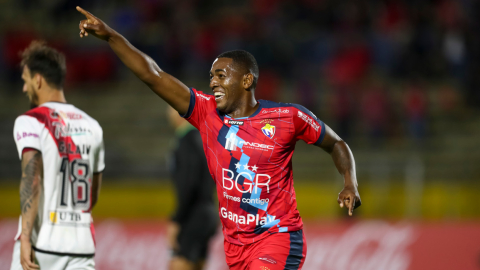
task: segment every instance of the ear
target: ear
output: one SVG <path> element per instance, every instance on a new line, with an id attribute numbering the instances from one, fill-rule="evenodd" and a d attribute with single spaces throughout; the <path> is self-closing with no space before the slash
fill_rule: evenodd
<path id="1" fill-rule="evenodd" d="M 38 74 L 35 74 L 33 80 L 37 90 L 41 89 L 41 88 L 43 85 L 43 78 L 40 74 L 36 73 Z"/>
<path id="2" fill-rule="evenodd" d="M 244 74 L 243 81 L 243 85 L 244 89 L 248 89 L 252 86 L 254 78 L 253 74 L 249 73 L 245 75 Z"/>

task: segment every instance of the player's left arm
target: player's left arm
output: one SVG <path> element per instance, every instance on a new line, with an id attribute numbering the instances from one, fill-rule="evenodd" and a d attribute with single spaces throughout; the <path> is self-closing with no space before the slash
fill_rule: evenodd
<path id="1" fill-rule="evenodd" d="M 24 270 L 39 269 L 38 265 L 34 263 L 34 254 L 30 240 L 31 238 L 31 233 L 37 216 L 43 176 L 43 161 L 41 153 L 37 150 L 31 150 L 23 153 L 21 162 L 22 172 L 22 176 L 20 184 L 20 198 L 22 222 L 22 227 L 20 239 L 21 246 L 20 257 L 21 264 Z"/>
<path id="2" fill-rule="evenodd" d="M 331 155 L 337 169 L 344 179 L 344 189 L 339 193 L 337 201 L 343 209 L 345 205 L 349 210 L 349 215 L 353 216 L 353 209 L 361 205 L 361 201 L 358 189 L 358 185 L 356 177 L 355 162 L 353 155 L 348 145 L 329 127 L 325 124 L 325 134 L 323 140 L 319 146 Z"/>

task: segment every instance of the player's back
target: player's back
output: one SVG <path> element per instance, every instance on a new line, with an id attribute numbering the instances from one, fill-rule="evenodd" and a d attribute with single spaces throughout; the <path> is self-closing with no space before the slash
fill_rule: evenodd
<path id="1" fill-rule="evenodd" d="M 36 250 L 64 254 L 93 254 L 95 249 L 92 218 L 90 213 L 92 206 L 92 190 L 93 174 L 101 172 L 104 168 L 103 132 L 97 121 L 71 104 L 52 102 L 47 102 L 36 108 L 29 111 L 18 117 L 15 123 L 14 134 L 20 158 L 22 157 L 22 152 L 32 148 L 41 152 L 43 161 L 43 177 L 42 190 L 36 222 L 32 232 L 32 244 Z"/>

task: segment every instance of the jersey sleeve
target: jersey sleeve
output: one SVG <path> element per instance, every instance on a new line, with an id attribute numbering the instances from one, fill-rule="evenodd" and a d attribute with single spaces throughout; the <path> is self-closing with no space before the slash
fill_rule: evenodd
<path id="1" fill-rule="evenodd" d="M 216 110 L 216 104 L 214 96 L 206 94 L 193 88 L 190 88 L 190 94 L 191 92 L 189 108 L 186 114 L 182 116 L 195 127 L 199 129 L 207 116 L 212 110 Z"/>
<path id="2" fill-rule="evenodd" d="M 19 156 L 20 160 L 22 159 L 22 155 L 23 149 L 28 148 L 32 148 L 41 151 L 40 135 L 42 130 L 42 124 L 39 123 L 38 120 L 29 116 L 23 115 L 16 118 L 14 126 L 14 138 Z"/>
<path id="3" fill-rule="evenodd" d="M 93 173 L 102 173 L 105 167 L 104 156 L 105 158 L 105 151 L 103 137 L 103 132 L 101 128 L 100 127 L 100 131 L 101 133 L 99 137 L 100 137 L 100 143 L 98 148 L 95 153 L 95 159 L 94 164 Z"/>
<path id="4" fill-rule="evenodd" d="M 291 104 L 295 108 L 294 111 L 293 119 L 295 130 L 295 138 L 298 140 L 304 140 L 306 143 L 311 144 L 320 145 L 325 135 L 325 124 L 320 120 L 310 111 L 304 107 L 296 104 Z"/>

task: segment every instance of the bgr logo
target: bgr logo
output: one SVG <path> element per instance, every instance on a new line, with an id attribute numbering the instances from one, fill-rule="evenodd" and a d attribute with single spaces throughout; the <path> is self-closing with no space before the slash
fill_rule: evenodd
<path id="1" fill-rule="evenodd" d="M 239 192 L 244 193 L 252 193 L 254 184 L 255 185 L 254 194 L 257 194 L 257 187 L 264 186 L 267 188 L 267 193 L 269 193 L 269 184 L 271 177 L 267 174 L 255 174 L 255 178 L 247 172 L 242 172 L 238 174 L 235 178 L 235 180 L 233 179 L 235 175 L 233 171 L 223 168 L 222 169 L 222 179 L 223 187 L 228 190 L 232 190 L 235 187 Z M 246 181 L 242 184 L 248 186 L 247 190 L 242 189 L 238 184 L 238 180 L 241 175 L 246 179 L 252 181 L 250 183 Z"/>

